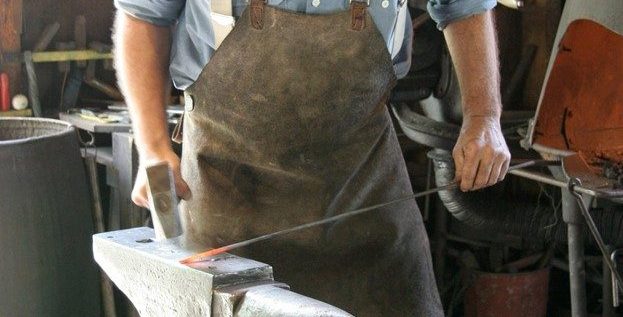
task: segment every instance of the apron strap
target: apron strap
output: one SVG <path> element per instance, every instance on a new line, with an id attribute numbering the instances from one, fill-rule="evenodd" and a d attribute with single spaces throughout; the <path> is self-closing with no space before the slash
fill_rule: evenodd
<path id="1" fill-rule="evenodd" d="M 366 16 L 367 8 L 369 5 L 369 0 L 364 1 L 356 0 L 350 0 L 351 20 L 351 26 L 352 30 L 359 31 L 363 30 L 366 26 Z"/>
<path id="2" fill-rule="evenodd" d="M 261 30 L 263 27 L 263 23 L 264 9 L 266 4 L 266 0 L 251 0 L 250 5 L 250 18 L 252 27 L 256 29 Z"/>
<path id="3" fill-rule="evenodd" d="M 350 0 L 351 20 L 351 29 L 357 31 L 363 30 L 366 26 L 366 16 L 367 8 L 369 5 L 369 0 Z M 252 27 L 259 30 L 263 29 L 264 10 L 268 0 L 251 0 L 250 5 L 250 18 Z"/>

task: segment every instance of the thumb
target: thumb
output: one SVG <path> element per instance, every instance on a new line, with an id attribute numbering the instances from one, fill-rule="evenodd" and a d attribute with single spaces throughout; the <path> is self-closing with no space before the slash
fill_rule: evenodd
<path id="1" fill-rule="evenodd" d="M 191 198 L 191 192 L 189 187 L 185 181 L 180 177 L 176 177 L 175 183 L 176 191 L 177 195 L 183 200 L 187 200 Z"/>

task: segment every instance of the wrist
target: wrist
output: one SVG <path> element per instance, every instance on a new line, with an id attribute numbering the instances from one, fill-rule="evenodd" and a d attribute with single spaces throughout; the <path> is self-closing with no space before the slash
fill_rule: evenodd
<path id="1" fill-rule="evenodd" d="M 485 113 L 480 114 L 479 112 L 474 114 L 464 115 L 463 119 L 462 128 L 464 129 L 470 127 L 478 126 L 499 127 L 501 126 L 499 115 L 495 114 Z"/>
<path id="2" fill-rule="evenodd" d="M 464 120 L 479 120 L 494 121 L 499 122 L 500 118 L 500 114 L 496 113 L 488 113 L 485 112 L 481 113 L 473 113 L 465 114 L 464 116 Z"/>
<path id="3" fill-rule="evenodd" d="M 167 140 L 145 143 L 137 143 L 137 148 L 139 155 L 140 162 L 143 163 L 155 160 L 159 160 L 162 158 L 167 157 L 172 153 L 174 153 L 171 143 Z"/>
<path id="4" fill-rule="evenodd" d="M 466 93 L 462 99 L 463 105 L 463 118 L 472 119 L 493 119 L 499 121 L 502 113 L 502 104 L 498 94 L 487 93 L 475 95 Z"/>
<path id="5" fill-rule="evenodd" d="M 464 119 L 490 119 L 498 121 L 500 120 L 502 108 L 501 103 L 493 98 L 491 98 L 495 100 L 489 101 L 483 101 L 481 97 L 480 100 L 471 101 L 468 99 L 463 100 L 463 115 Z"/>

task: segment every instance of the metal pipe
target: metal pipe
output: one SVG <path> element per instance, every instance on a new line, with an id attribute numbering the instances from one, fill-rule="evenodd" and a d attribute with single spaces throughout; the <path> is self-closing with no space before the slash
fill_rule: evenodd
<path id="1" fill-rule="evenodd" d="M 562 189 L 563 207 L 563 218 L 567 226 L 569 269 L 571 304 L 572 317 L 587 317 L 586 292 L 585 285 L 586 275 L 584 259 L 584 241 L 582 216 L 575 198 L 568 189 Z"/>
<path id="2" fill-rule="evenodd" d="M 553 258 L 551 262 L 552 267 L 554 267 L 566 272 L 569 272 L 569 267 L 568 263 L 563 260 L 557 258 Z M 596 274 L 592 274 L 589 272 L 587 272 L 586 277 L 586 281 L 597 285 L 601 285 L 603 282 L 602 277 L 601 275 L 597 276 Z"/>
<path id="3" fill-rule="evenodd" d="M 580 224 L 575 224 L 567 223 L 568 233 L 569 270 L 572 315 L 573 317 L 583 317 L 587 316 L 587 314 L 585 280 L 584 249 L 583 232 Z"/>

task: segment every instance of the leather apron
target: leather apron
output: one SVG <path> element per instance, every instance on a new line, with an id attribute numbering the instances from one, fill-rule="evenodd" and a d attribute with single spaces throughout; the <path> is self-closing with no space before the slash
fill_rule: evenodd
<path id="1" fill-rule="evenodd" d="M 183 125 L 182 175 L 192 191 L 192 198 L 181 203 L 185 231 L 190 239 L 210 247 L 216 247 L 409 195 L 412 191 L 405 165 L 386 105 L 387 97 L 395 82 L 391 60 L 383 38 L 370 17 L 365 3 L 353 1 L 350 11 L 327 15 L 305 15 L 267 6 L 260 0 L 252 0 L 232 31 L 215 53 L 195 83 L 186 90 L 186 112 Z M 443 316 L 433 273 L 427 236 L 415 201 L 408 201 L 324 226 L 310 229 L 254 245 L 234 253 L 273 265 L 276 280 L 289 284 L 292 290 L 338 307 L 358 316 Z"/>

